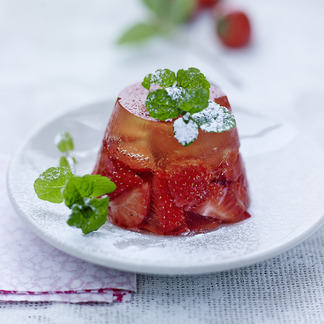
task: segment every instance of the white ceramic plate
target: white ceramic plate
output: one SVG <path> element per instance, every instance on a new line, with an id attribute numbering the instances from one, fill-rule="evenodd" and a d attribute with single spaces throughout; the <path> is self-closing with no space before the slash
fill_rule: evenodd
<path id="1" fill-rule="evenodd" d="M 78 173 L 82 174 L 91 172 L 114 102 L 110 101 L 81 108 L 66 114 L 50 122 L 31 136 L 13 158 L 8 173 L 8 186 L 10 198 L 18 213 L 35 233 L 49 243 L 61 250 L 76 257 L 101 265 L 127 271 L 158 274 L 197 274 L 231 269 L 256 263 L 276 255 L 298 244 L 315 231 L 323 221 L 324 207 L 324 154 L 314 143 L 288 125 L 266 119 L 257 115 L 234 109 L 241 140 L 241 150 L 246 166 L 252 201 L 250 209 L 251 218 L 238 224 L 224 226 L 210 233 L 181 237 L 163 237 L 127 231 L 108 223 L 96 232 L 84 236 L 79 229 L 69 227 L 66 223 L 69 211 L 63 204 L 57 205 L 39 200 L 33 190 L 33 184 L 38 175 L 50 166 L 57 165 L 60 154 L 54 144 L 54 137 L 60 131 L 69 131 L 74 138 L 78 162 Z"/>

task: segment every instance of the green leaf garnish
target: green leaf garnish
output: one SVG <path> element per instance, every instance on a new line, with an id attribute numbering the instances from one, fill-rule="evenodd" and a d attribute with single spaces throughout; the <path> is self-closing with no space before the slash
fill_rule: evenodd
<path id="1" fill-rule="evenodd" d="M 34 189 L 37 195 L 40 199 L 48 201 L 54 203 L 63 203 L 63 196 L 62 192 L 65 187 L 67 182 L 73 177 L 73 175 L 70 169 L 66 167 L 51 167 L 44 172 L 38 177 L 34 183 Z"/>
<path id="2" fill-rule="evenodd" d="M 214 102 L 210 101 L 209 106 L 205 109 L 200 112 L 194 114 L 190 116 L 204 132 L 214 132 L 219 133 L 233 129 L 236 125 L 236 121 L 234 116 L 226 107 L 218 105 Z"/>
<path id="3" fill-rule="evenodd" d="M 206 132 L 214 132 L 218 133 L 230 130 L 236 126 L 235 119 L 233 115 L 226 107 L 220 106 L 214 102 L 209 100 L 209 92 L 210 84 L 204 75 L 196 68 L 191 67 L 186 70 L 182 69 L 175 73 L 167 69 L 159 69 L 154 73 L 146 75 L 142 84 L 149 91 L 153 83 L 161 88 L 149 92 L 145 102 L 146 109 L 152 117 L 161 120 L 172 120 L 178 117 L 174 122 L 174 136 L 182 146 L 188 146 L 196 140 L 200 129 Z"/>
<path id="4" fill-rule="evenodd" d="M 59 166 L 61 167 L 65 167 L 71 169 L 70 163 L 69 163 L 67 158 L 66 156 L 62 156 L 60 159 Z"/>
<path id="5" fill-rule="evenodd" d="M 189 89 L 194 89 L 201 88 L 209 90 L 210 86 L 210 84 L 207 80 L 203 73 L 201 73 L 199 69 L 191 67 L 192 68 L 188 68 L 188 70 L 184 70 L 182 69 L 177 72 L 177 81 L 180 86 Z"/>
<path id="6" fill-rule="evenodd" d="M 150 10 L 149 17 L 142 22 L 138 23 L 125 30 L 117 42 L 119 45 L 144 43 L 143 42 L 157 36 L 169 36 L 177 29 L 179 25 L 188 21 L 195 9 L 197 4 L 197 0 L 143 0 L 144 5 Z"/>
<path id="7" fill-rule="evenodd" d="M 191 119 L 187 120 L 186 119 L 185 117 L 180 117 L 173 123 L 174 135 L 174 136 L 178 141 L 181 145 L 186 146 L 190 145 L 192 143 L 196 140 L 198 136 L 199 128 L 197 124 Z"/>
<path id="8" fill-rule="evenodd" d="M 107 221 L 107 209 L 109 205 L 109 199 L 107 195 L 115 190 L 116 186 L 109 178 L 99 175 L 93 175 L 87 174 L 81 177 L 73 174 L 71 170 L 71 165 L 74 169 L 75 158 L 70 156 L 70 152 L 74 149 L 73 140 L 69 133 L 65 132 L 58 135 L 56 143 L 58 148 L 65 155 L 60 158 L 60 167 L 51 167 L 41 174 L 34 182 L 34 190 L 39 198 L 54 203 L 60 203 L 65 202 L 65 205 L 72 210 L 69 220 L 66 222 L 71 226 L 75 226 L 82 229 L 84 234 L 94 231 L 101 227 Z"/>
<path id="9" fill-rule="evenodd" d="M 59 150 L 63 153 L 64 153 L 75 150 L 74 149 L 74 144 L 73 139 L 69 133 L 67 132 L 62 132 L 57 136 L 56 141 L 56 143 Z"/>
<path id="10" fill-rule="evenodd" d="M 158 20 L 161 25 L 167 23 L 180 24 L 188 20 L 188 19 L 192 13 L 196 6 L 196 0 L 163 0 L 165 1 L 157 0 L 143 0 L 144 4 L 159 18 Z"/>
<path id="11" fill-rule="evenodd" d="M 117 43 L 121 45 L 121 44 L 125 44 L 136 43 L 144 41 L 152 37 L 153 36 L 159 35 L 161 32 L 157 26 L 155 24 L 151 23 L 137 23 L 124 32 L 124 34 L 118 39 Z"/>
<path id="12" fill-rule="evenodd" d="M 192 114 L 200 111 L 206 108 L 207 108 L 208 104 L 209 94 L 209 89 L 199 88 L 195 88 L 197 89 L 189 89 L 183 92 L 181 96 L 179 97 L 178 102 L 179 108 L 180 106 L 182 111 L 188 112 Z"/>
<path id="13" fill-rule="evenodd" d="M 107 220 L 108 209 L 109 203 L 109 197 L 105 196 L 101 198 L 82 198 L 78 203 L 71 205 L 72 212 L 69 217 L 67 224 L 82 229 L 82 232 L 85 234 L 98 230 Z"/>
<path id="14" fill-rule="evenodd" d="M 160 1 L 169 4 L 168 9 L 169 9 L 167 18 L 168 17 L 174 24 L 180 24 L 185 22 L 189 19 L 193 12 L 196 6 L 196 0 L 181 0 L 165 1 L 158 0 Z"/>
<path id="15" fill-rule="evenodd" d="M 158 89 L 149 93 L 146 100 L 145 105 L 150 115 L 154 118 L 165 121 L 166 120 L 175 118 L 180 115 L 180 111 L 177 107 L 177 102 L 170 97 L 165 89 Z"/>
<path id="16" fill-rule="evenodd" d="M 75 176 L 68 181 L 64 190 L 63 193 L 64 200 L 66 205 L 71 208 L 73 204 L 79 203 L 83 198 L 90 197 L 98 197 L 112 192 L 116 189 L 116 185 L 108 178 L 100 175 L 89 175 L 89 174 L 82 177 Z"/>
<path id="17" fill-rule="evenodd" d="M 166 4 L 165 6 L 165 1 L 157 0 L 143 0 L 143 3 L 151 10 L 157 15 L 162 17 L 166 15 L 167 13 Z"/>
<path id="18" fill-rule="evenodd" d="M 162 88 L 171 87 L 176 81 L 176 77 L 174 72 L 168 69 L 159 69 L 152 73 L 151 73 L 146 76 L 145 77 L 143 82 L 142 83 L 143 87 L 149 90 L 151 85 L 153 84 L 161 86 Z"/>

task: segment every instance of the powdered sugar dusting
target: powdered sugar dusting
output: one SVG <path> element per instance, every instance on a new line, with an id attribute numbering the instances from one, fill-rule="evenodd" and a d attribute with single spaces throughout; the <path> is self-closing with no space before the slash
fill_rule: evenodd
<path id="1" fill-rule="evenodd" d="M 174 123 L 174 134 L 175 138 L 179 141 L 180 144 L 185 146 L 188 145 L 198 138 L 198 126 L 193 120 L 189 120 L 186 124 L 185 119 L 186 118 L 178 118 Z"/>
<path id="2" fill-rule="evenodd" d="M 183 88 L 175 87 L 169 87 L 165 88 L 165 89 L 170 97 L 174 100 L 178 100 L 184 93 L 184 92 Z"/>
<path id="3" fill-rule="evenodd" d="M 162 80 L 161 76 L 163 72 L 163 70 L 161 69 L 156 70 L 154 73 L 151 73 L 151 77 L 152 83 L 158 83 L 158 84 L 162 82 Z"/>
<path id="4" fill-rule="evenodd" d="M 43 172 L 39 177 L 41 180 L 48 181 L 56 180 L 64 177 L 71 173 L 71 171 L 67 168 L 62 167 L 58 168 L 53 167 L 49 169 L 48 170 L 48 171 Z"/>
<path id="5" fill-rule="evenodd" d="M 201 111 L 192 115 L 192 117 L 200 126 L 203 131 L 220 133 L 234 128 L 236 124 L 235 119 L 231 112 L 225 107 L 221 106 L 213 101 L 209 100 L 209 104 L 208 107 Z"/>

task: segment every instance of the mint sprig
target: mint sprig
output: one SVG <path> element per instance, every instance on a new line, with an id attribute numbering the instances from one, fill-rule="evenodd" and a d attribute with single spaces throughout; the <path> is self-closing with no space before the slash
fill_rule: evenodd
<path id="1" fill-rule="evenodd" d="M 86 234 L 98 230 L 107 220 L 107 210 L 109 203 L 109 198 L 106 196 L 99 198 L 83 198 L 82 203 L 75 204 L 71 206 L 72 212 L 67 222 L 68 225 L 78 227 L 76 228 L 81 228 L 83 233 Z"/>
<path id="2" fill-rule="evenodd" d="M 188 89 L 184 90 L 182 95 L 180 96 L 178 100 L 178 104 L 181 110 L 185 112 L 189 112 L 191 114 L 201 111 L 206 108 L 207 108 L 208 104 L 209 94 L 209 87 L 208 89 L 202 88 L 197 88 L 195 89 Z"/>
<path id="3" fill-rule="evenodd" d="M 177 101 L 171 98 L 168 93 L 165 89 L 158 89 L 149 93 L 145 102 L 145 106 L 149 113 L 152 117 L 164 121 L 168 119 L 173 119 L 179 116 L 181 112 L 177 106 Z"/>
<path id="4" fill-rule="evenodd" d="M 184 146 L 190 145 L 197 139 L 200 129 L 206 132 L 214 132 L 219 133 L 233 129 L 236 125 L 234 116 L 227 108 L 209 100 L 209 92 L 210 84 L 204 75 L 199 69 L 191 67 L 186 70 L 182 69 L 175 73 L 168 69 L 160 69 L 146 76 L 141 84 L 150 91 L 153 84 L 159 87 L 154 90 L 149 92 L 145 102 L 146 109 L 153 118 L 164 121 L 177 119 L 173 123 L 174 135 L 180 144 Z"/>
<path id="5" fill-rule="evenodd" d="M 74 142 L 72 136 L 67 132 L 60 132 L 56 137 L 56 143 L 57 147 L 62 153 L 66 153 L 70 152 L 74 150 Z"/>
<path id="6" fill-rule="evenodd" d="M 141 43 L 158 36 L 170 36 L 177 30 L 179 26 L 187 22 L 192 15 L 197 5 L 196 0 L 141 0 L 148 10 L 148 15 L 144 21 L 136 23 L 123 32 L 123 33 L 116 42 L 120 45 Z"/>
<path id="7" fill-rule="evenodd" d="M 67 222 L 69 226 L 74 226 L 80 228 L 84 234 L 89 233 L 98 229 L 106 222 L 108 213 L 109 199 L 106 195 L 112 192 L 116 189 L 116 185 L 108 178 L 100 175 L 93 175 L 87 174 L 81 177 L 73 174 L 74 165 L 75 159 L 68 156 L 62 156 L 60 159 L 60 167 L 51 167 L 41 174 L 34 182 L 34 189 L 37 195 L 40 199 L 54 203 L 60 203 L 64 202 L 67 207 L 71 209 L 71 213 Z M 73 139 L 67 132 L 64 137 L 62 135 L 60 140 L 56 142 L 58 149 L 63 153 L 70 154 L 74 148 Z"/>
<path id="8" fill-rule="evenodd" d="M 150 90 L 152 85 L 158 85 L 160 88 L 150 92 L 147 97 L 145 103 L 146 108 L 151 116 L 157 119 L 162 120 L 173 119 L 188 112 L 192 114 L 202 110 L 208 106 L 209 92 L 210 85 L 205 76 L 196 68 L 190 68 L 187 70 L 179 70 L 177 74 L 176 74 L 168 69 L 161 69 L 157 70 L 153 73 L 146 75 L 142 83 L 143 87 Z"/>
<path id="9" fill-rule="evenodd" d="M 149 90 L 151 85 L 153 84 L 161 86 L 162 88 L 171 87 L 176 81 L 176 76 L 174 72 L 168 69 L 159 69 L 152 73 L 151 73 L 145 76 L 144 80 L 142 83 L 143 87 L 144 87 Z"/>
<path id="10" fill-rule="evenodd" d="M 108 178 L 100 175 L 90 175 L 88 174 L 82 177 L 75 176 L 70 179 L 67 183 L 63 191 L 63 195 L 66 206 L 70 208 L 76 204 L 83 204 L 83 198 L 91 197 L 98 197 L 112 192 L 116 189 L 116 185 Z"/>
<path id="11" fill-rule="evenodd" d="M 199 69 L 192 67 L 187 69 L 189 70 L 180 69 L 177 73 L 177 81 L 180 86 L 189 89 L 193 89 L 202 88 L 208 90 L 209 90 L 210 86 L 210 84 L 207 80 L 203 73 L 201 73 Z"/>
<path id="12" fill-rule="evenodd" d="M 34 188 L 37 195 L 40 199 L 48 201 L 54 203 L 63 203 L 63 198 L 62 191 L 65 187 L 68 181 L 73 177 L 73 173 L 71 172 L 70 168 L 66 167 L 51 167 L 44 172 L 38 177 L 34 183 Z"/>

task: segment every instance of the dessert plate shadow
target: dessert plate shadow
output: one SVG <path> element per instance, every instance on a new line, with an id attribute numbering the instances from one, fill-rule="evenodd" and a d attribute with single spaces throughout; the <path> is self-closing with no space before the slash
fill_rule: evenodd
<path id="1" fill-rule="evenodd" d="M 115 101 L 107 101 L 71 111 L 49 122 L 35 132 L 15 154 L 8 170 L 8 190 L 13 206 L 29 228 L 48 243 L 69 254 L 81 259 L 104 266 L 127 271 L 154 274 L 199 274 L 227 270 L 253 264 L 277 255 L 293 247 L 308 237 L 323 223 L 324 205 L 324 155 L 321 149 L 311 140 L 287 124 L 271 120 L 247 111 L 233 108 L 241 141 L 241 150 L 246 167 L 252 203 L 249 209 L 252 217 L 240 223 L 223 226 L 212 232 L 192 236 L 172 237 L 164 237 L 127 231 L 108 223 L 95 232 L 85 235 L 78 229 L 70 227 L 66 224 L 69 212 L 68 208 L 63 205 L 52 204 L 38 199 L 33 188 L 34 180 L 47 168 L 58 164 L 60 154 L 54 143 L 55 135 L 61 131 L 68 131 L 74 137 L 77 161 L 77 173 L 81 175 L 92 171 L 108 120 Z"/>

